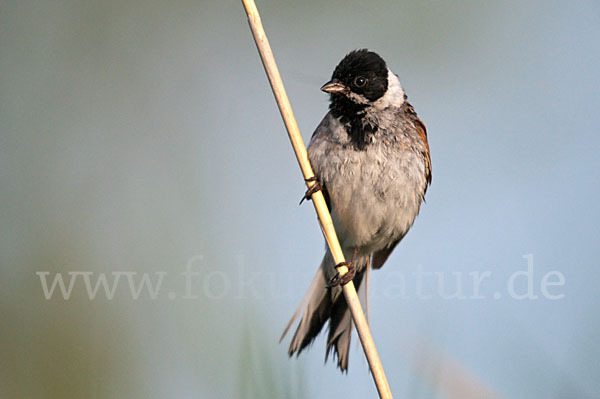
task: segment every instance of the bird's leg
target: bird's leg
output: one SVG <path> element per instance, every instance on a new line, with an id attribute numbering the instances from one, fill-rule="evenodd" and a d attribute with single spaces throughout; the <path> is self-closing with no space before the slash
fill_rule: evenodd
<path id="1" fill-rule="evenodd" d="M 344 285 L 353 279 L 356 273 L 355 262 L 358 249 L 359 248 L 355 248 L 351 262 L 341 262 L 335 266 L 336 272 L 334 276 L 330 280 L 326 288 L 332 288 L 339 285 Z M 345 265 L 348 269 L 347 273 L 341 276 L 337 268 Z"/>
<path id="2" fill-rule="evenodd" d="M 317 180 L 315 176 L 313 176 L 304 180 L 307 182 L 316 182 L 309 188 L 308 188 L 301 200 L 299 204 L 301 204 L 305 200 L 311 200 L 311 196 L 318 191 L 319 191 L 323 188 L 322 187 L 321 183 Z"/>

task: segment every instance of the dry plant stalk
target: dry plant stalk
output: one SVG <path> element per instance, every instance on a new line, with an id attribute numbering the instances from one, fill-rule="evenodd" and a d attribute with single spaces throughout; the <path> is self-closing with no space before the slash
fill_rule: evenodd
<path id="1" fill-rule="evenodd" d="M 313 180 L 314 174 L 308 158 L 306 149 L 296 121 L 272 52 L 262 25 L 254 0 L 242 0 L 254 38 L 286 128 L 300 167 L 308 188 L 316 184 Z M 385 399 L 393 398 L 366 319 L 359 301 L 354 284 L 350 282 L 343 286 L 343 292 L 355 325 L 375 383 L 380 397 Z M 330 214 L 321 191 L 316 191 L 311 197 L 324 235 L 336 265 L 345 261 L 334 227 Z M 340 266 L 337 271 L 342 275 L 348 272 L 347 266 Z"/>

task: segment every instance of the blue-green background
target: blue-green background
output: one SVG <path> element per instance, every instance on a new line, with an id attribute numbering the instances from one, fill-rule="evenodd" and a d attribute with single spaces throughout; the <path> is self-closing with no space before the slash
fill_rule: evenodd
<path id="1" fill-rule="evenodd" d="M 323 242 L 311 205 L 296 206 L 304 187 L 239 1 L 5 1 L 0 4 L 0 330 L 0 396 L 4 398 L 156 398 L 375 397 L 375 390 L 355 338 L 348 375 L 340 375 L 331 362 L 323 366 L 325 342 L 321 337 L 300 359 L 287 360 L 285 343 L 278 344 L 279 334 L 308 286 L 322 256 Z M 382 270 L 372 274 L 370 325 L 396 398 L 478 398 L 484 392 L 509 398 L 595 398 L 600 388 L 599 246 L 600 192 L 600 4 L 596 1 L 264 1 L 257 3 L 305 141 L 327 110 L 327 96 L 318 90 L 345 52 L 365 46 L 380 53 L 400 78 L 410 100 L 428 127 L 433 166 L 433 183 L 414 227 Z M 167 273 L 159 297 L 133 300 L 123 284 L 112 299 L 88 299 L 80 280 L 69 299 L 44 299 L 38 271 L 65 274 L 71 271 Z M 445 299 L 437 294 L 434 277 L 424 287 L 433 298 L 418 298 L 411 275 L 418 270 L 445 273 L 449 292 L 455 285 L 452 272 L 463 276 L 466 296 L 472 294 L 469 272 L 492 272 L 481 288 L 485 299 Z M 535 300 L 517 300 L 506 294 L 509 275 L 527 268 L 526 254 L 533 254 Z M 566 284 L 551 289 L 565 298 L 551 301 L 540 294 L 540 280 L 550 271 L 562 272 Z M 198 299 L 186 299 L 180 274 L 191 257 L 198 256 L 193 290 Z M 405 277 L 407 296 L 398 295 L 398 282 Z"/>

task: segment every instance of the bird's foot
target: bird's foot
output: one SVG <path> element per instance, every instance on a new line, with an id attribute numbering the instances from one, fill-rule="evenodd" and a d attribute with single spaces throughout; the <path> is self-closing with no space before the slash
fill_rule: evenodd
<path id="1" fill-rule="evenodd" d="M 356 268 L 355 270 L 354 262 L 341 262 L 335 266 L 336 270 L 336 274 L 330 279 L 328 285 L 325 287 L 332 288 L 341 285 L 343 286 L 353 279 L 356 273 Z M 343 266 L 347 266 L 348 270 L 344 275 L 340 275 L 340 274 L 337 268 Z"/>
<path id="2" fill-rule="evenodd" d="M 318 191 L 322 189 L 321 183 L 317 180 L 315 176 L 312 177 L 304 180 L 307 182 L 316 182 L 309 188 L 308 188 L 301 200 L 299 204 L 301 204 L 305 200 L 311 200 L 312 195 Z"/>

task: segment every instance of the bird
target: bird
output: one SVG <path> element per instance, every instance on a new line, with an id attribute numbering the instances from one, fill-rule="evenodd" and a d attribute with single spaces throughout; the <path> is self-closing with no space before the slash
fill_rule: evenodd
<path id="1" fill-rule="evenodd" d="M 330 95 L 329 110 L 313 133 L 308 148 L 308 157 L 314 171 L 314 184 L 305 194 L 307 200 L 316 190 L 321 190 L 331 215 L 338 238 L 347 263 L 348 272 L 340 277 L 332 256 L 327 247 L 321 264 L 305 296 L 282 333 L 281 342 L 297 318 L 302 315 L 289 345 L 288 356 L 298 355 L 312 343 L 327 323 L 328 327 L 325 362 L 332 353 L 340 370 L 347 373 L 349 352 L 353 323 L 342 289 L 343 285 L 352 280 L 357 290 L 363 291 L 368 282 L 361 286 L 369 266 L 373 269 L 381 268 L 397 245 L 407 233 L 419 212 L 432 178 L 432 168 L 426 128 L 409 102 L 397 76 L 387 66 L 386 62 L 376 53 L 367 49 L 357 49 L 348 53 L 335 68 L 331 78 L 321 89 Z"/>

